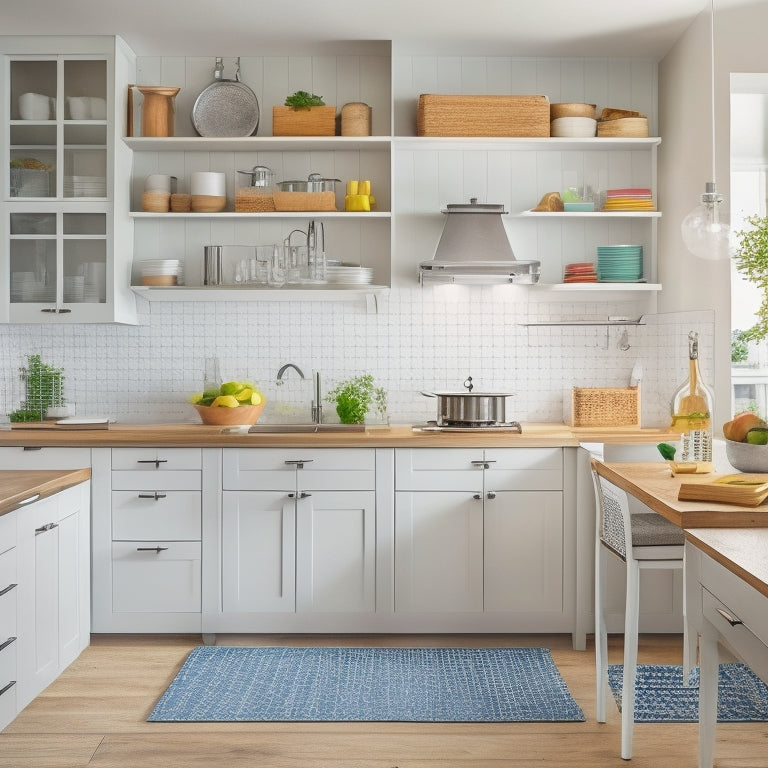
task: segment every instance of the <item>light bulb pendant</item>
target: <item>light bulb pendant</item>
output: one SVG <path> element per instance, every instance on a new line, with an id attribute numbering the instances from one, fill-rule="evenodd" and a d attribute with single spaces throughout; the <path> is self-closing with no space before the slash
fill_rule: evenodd
<path id="1" fill-rule="evenodd" d="M 700 258 L 710 260 L 722 260 L 729 259 L 731 255 L 730 228 L 727 222 L 723 220 L 721 208 L 723 197 L 718 193 L 714 182 L 707 182 L 705 191 L 701 196 L 701 203 L 684 218 L 681 227 L 682 236 L 687 249 L 694 255 Z"/>

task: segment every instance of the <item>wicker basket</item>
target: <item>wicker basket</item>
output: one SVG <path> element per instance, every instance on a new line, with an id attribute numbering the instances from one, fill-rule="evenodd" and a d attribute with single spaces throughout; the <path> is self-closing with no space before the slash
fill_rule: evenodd
<path id="1" fill-rule="evenodd" d="M 478 96 L 421 94 L 418 101 L 417 124 L 417 136 L 491 137 L 550 137 L 550 106 L 548 98 L 540 95 L 522 96 L 492 95 Z"/>
<path id="2" fill-rule="evenodd" d="M 273 106 L 273 136 L 334 136 L 336 131 L 336 106 L 320 106 L 296 110 L 286 106 Z"/>
<path id="3" fill-rule="evenodd" d="M 336 196 L 333 191 L 315 192 L 299 192 L 275 191 L 273 197 L 275 210 L 284 212 L 289 211 L 336 211 Z"/>
<path id="4" fill-rule="evenodd" d="M 371 117 L 372 111 L 370 106 L 361 102 L 352 102 L 344 105 L 341 110 L 341 136 L 371 136 Z"/>
<path id="5" fill-rule="evenodd" d="M 636 386 L 623 388 L 584 388 L 574 387 L 572 391 L 570 416 L 567 420 L 570 426 L 583 427 L 640 426 L 641 414 L 640 388 Z"/>

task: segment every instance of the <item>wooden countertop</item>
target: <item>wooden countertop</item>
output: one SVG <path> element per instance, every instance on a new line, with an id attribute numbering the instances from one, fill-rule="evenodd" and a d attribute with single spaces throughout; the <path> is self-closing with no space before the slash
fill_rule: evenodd
<path id="1" fill-rule="evenodd" d="M 593 459 L 593 465 L 599 474 L 672 522 L 684 528 L 759 528 L 768 527 L 768 502 L 756 507 L 751 507 L 714 502 L 694 501 L 681 501 L 677 499 L 681 482 L 709 482 L 718 475 L 710 474 L 695 475 L 687 474 L 673 476 L 667 463 L 663 461 L 653 462 L 622 462 L 604 463 Z"/>
<path id="2" fill-rule="evenodd" d="M 4 514 L 18 508 L 20 504 L 31 497 L 44 498 L 90 479 L 91 475 L 90 467 L 76 470 L 0 470 L 0 515 Z"/>
<path id="3" fill-rule="evenodd" d="M 685 532 L 687 540 L 768 598 L 768 530 L 761 530 L 733 528 L 708 529 L 690 529 Z"/>
<path id="4" fill-rule="evenodd" d="M 53 426 L 49 428 L 25 428 L 20 425 L 10 430 L 0 432 L 0 446 L 121 447 L 126 446 L 202 447 L 395 447 L 575 447 L 584 442 L 615 442 L 626 443 L 674 440 L 675 436 L 663 430 L 573 428 L 558 423 L 522 424 L 522 433 L 478 431 L 474 432 L 415 432 L 411 425 L 397 425 L 389 427 L 372 426 L 361 432 L 285 433 L 226 434 L 221 427 L 179 423 L 175 424 L 110 424 L 108 429 L 69 429 Z"/>

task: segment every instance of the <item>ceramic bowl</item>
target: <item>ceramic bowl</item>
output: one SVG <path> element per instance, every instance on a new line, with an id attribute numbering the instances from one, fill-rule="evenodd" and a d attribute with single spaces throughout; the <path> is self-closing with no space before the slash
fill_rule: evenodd
<path id="1" fill-rule="evenodd" d="M 768 445 L 755 445 L 748 443 L 731 441 L 726 439 L 726 455 L 729 463 L 736 469 L 742 472 L 755 473 L 768 473 Z"/>
<path id="2" fill-rule="evenodd" d="M 207 425 L 228 426 L 251 426 L 257 422 L 265 406 L 265 402 L 259 405 L 243 405 L 235 408 L 206 406 L 194 405 L 203 423 Z"/>
<path id="3" fill-rule="evenodd" d="M 550 126 L 550 136 L 555 137 L 586 138 L 595 136 L 597 121 L 594 119 L 586 117 L 561 117 L 551 121 Z"/>

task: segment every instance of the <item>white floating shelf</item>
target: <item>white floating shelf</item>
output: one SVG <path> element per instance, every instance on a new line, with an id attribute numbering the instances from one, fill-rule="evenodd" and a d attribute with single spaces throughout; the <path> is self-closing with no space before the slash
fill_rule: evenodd
<path id="1" fill-rule="evenodd" d="M 231 137 L 132 137 L 124 139 L 125 144 L 135 151 L 171 152 L 176 151 L 220 152 L 291 151 L 388 151 L 391 145 L 391 139 L 387 136 L 350 137 L 334 136 L 308 137 L 275 137 L 271 136 Z"/>
<path id="2" fill-rule="evenodd" d="M 131 211 L 129 216 L 136 219 L 147 218 L 176 219 L 223 219 L 228 218 L 243 219 L 264 218 L 305 219 L 309 218 L 320 219 L 335 219 L 339 220 L 350 219 L 390 219 L 392 214 L 388 211 L 362 212 L 331 211 L 273 212 L 248 213 L 244 212 L 233 212 L 229 211 L 212 213 L 190 212 L 155 212 Z"/>

